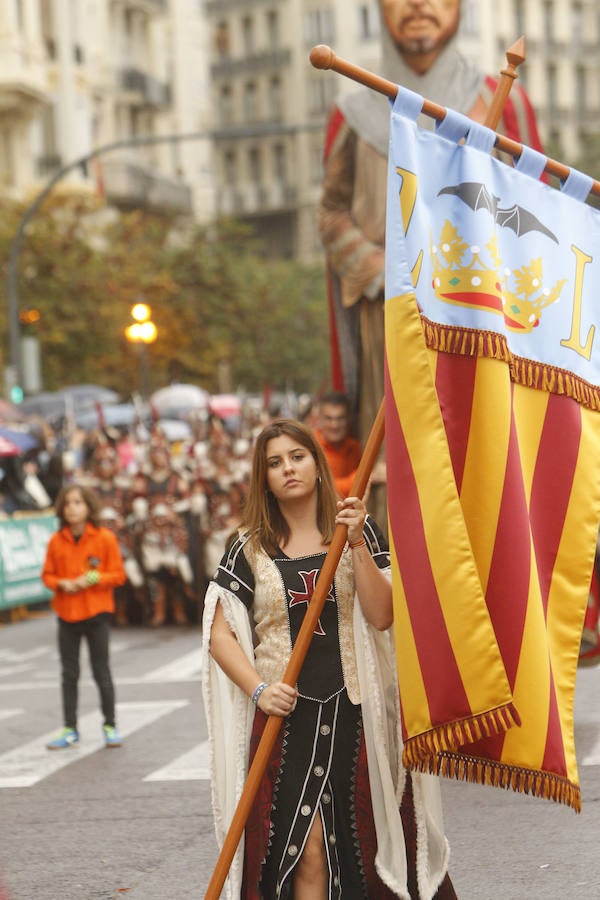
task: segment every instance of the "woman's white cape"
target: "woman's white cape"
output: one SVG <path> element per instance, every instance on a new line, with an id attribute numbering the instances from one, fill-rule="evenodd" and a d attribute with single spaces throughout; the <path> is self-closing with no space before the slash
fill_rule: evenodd
<path id="1" fill-rule="evenodd" d="M 380 633 L 367 624 L 355 597 L 354 626 L 355 642 L 372 801 L 378 843 L 376 866 L 380 877 L 399 898 L 409 900 L 404 836 L 399 810 L 406 774 L 401 762 L 402 747 L 398 688 L 392 630 Z M 209 735 L 212 799 L 217 842 L 222 846 L 245 783 L 248 765 L 248 751 L 255 707 L 222 671 L 209 654 L 210 632 L 217 602 L 221 604 L 226 619 L 248 658 L 253 661 L 252 633 L 247 610 L 235 595 L 211 581 L 206 595 L 203 622 L 203 657 L 202 680 L 204 703 Z M 411 773 L 417 826 L 417 876 L 421 900 L 431 900 L 444 877 L 448 865 L 449 849 L 444 833 L 439 783 L 436 777 Z M 235 900 L 240 897 L 243 866 L 243 837 L 232 863 L 223 896 Z"/>

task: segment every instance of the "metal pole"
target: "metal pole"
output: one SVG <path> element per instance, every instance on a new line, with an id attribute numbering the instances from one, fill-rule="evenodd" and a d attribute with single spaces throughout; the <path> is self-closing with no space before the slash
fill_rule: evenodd
<path id="1" fill-rule="evenodd" d="M 95 158 L 105 153 L 126 147 L 150 145 L 160 143 L 210 138 L 213 133 L 204 131 L 177 134 L 133 137 L 119 140 L 102 146 L 60 168 L 51 178 L 24 212 L 10 247 L 7 276 L 8 317 L 9 337 L 9 362 L 14 374 L 14 383 L 20 387 L 23 383 L 23 372 L 20 343 L 18 273 L 18 265 L 26 227 L 57 182 L 71 171 L 86 164 Z"/>

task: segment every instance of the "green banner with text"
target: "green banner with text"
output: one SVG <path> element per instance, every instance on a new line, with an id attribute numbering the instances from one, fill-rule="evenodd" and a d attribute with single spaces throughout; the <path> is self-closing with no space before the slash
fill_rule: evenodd
<path id="1" fill-rule="evenodd" d="M 0 520 L 0 611 L 16 606 L 40 602 L 51 598 L 51 592 L 43 585 L 40 576 L 44 561 L 48 542 L 58 524 L 55 515 L 44 514 L 40 516 L 30 516 Z"/>

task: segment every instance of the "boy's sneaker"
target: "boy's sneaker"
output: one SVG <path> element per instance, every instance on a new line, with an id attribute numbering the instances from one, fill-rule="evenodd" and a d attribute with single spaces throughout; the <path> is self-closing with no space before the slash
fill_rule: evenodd
<path id="1" fill-rule="evenodd" d="M 105 740 L 105 747 L 120 747 L 122 744 L 122 740 L 116 727 L 109 725 L 103 725 L 103 732 Z"/>
<path id="2" fill-rule="evenodd" d="M 46 745 L 48 750 L 55 750 L 68 748 L 79 744 L 79 735 L 76 729 L 69 727 L 64 727 L 57 735 L 55 738 Z"/>

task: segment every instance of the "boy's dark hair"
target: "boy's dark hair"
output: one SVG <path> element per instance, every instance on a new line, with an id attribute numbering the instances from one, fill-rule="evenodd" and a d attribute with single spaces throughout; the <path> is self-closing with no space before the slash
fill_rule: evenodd
<path id="1" fill-rule="evenodd" d="M 349 415 L 351 411 L 350 399 L 346 393 L 339 391 L 330 391 L 322 396 L 320 399 L 320 405 L 329 404 L 339 406 L 343 406 Z"/>
<path id="2" fill-rule="evenodd" d="M 72 483 L 62 487 L 57 497 L 55 504 L 55 512 L 59 520 L 61 528 L 68 525 L 64 518 L 64 509 L 68 495 L 75 490 L 80 493 L 88 509 L 88 521 L 96 527 L 100 527 L 100 522 L 99 518 L 100 510 L 100 506 L 98 498 L 95 492 L 89 487 L 80 485 L 76 483 Z"/>

